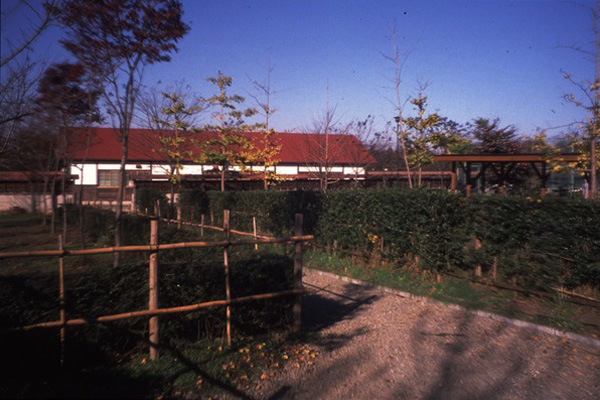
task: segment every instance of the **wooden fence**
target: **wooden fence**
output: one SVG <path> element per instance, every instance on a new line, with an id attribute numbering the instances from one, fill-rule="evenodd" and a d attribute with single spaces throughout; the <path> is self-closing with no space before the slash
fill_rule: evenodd
<path id="1" fill-rule="evenodd" d="M 304 292 L 302 283 L 303 243 L 312 240 L 313 236 L 303 235 L 303 215 L 297 213 L 295 217 L 294 236 L 277 238 L 257 235 L 255 229 L 253 233 L 239 231 L 229 228 L 230 210 L 224 210 L 222 227 L 186 222 L 185 225 L 196 226 L 223 231 L 225 240 L 209 242 L 205 241 L 159 244 L 158 218 L 151 218 L 151 237 L 150 244 L 146 245 L 112 247 L 78 250 L 65 250 L 60 235 L 58 250 L 47 250 L 20 252 L 0 252 L 0 259 L 20 257 L 59 257 L 59 320 L 5 329 L 2 332 L 25 331 L 42 328 L 60 328 L 61 354 L 61 364 L 64 363 L 66 339 L 66 327 L 144 317 L 149 317 L 150 360 L 156 360 L 159 356 L 159 316 L 164 315 L 196 311 L 207 307 L 225 306 L 227 323 L 227 344 L 231 345 L 231 305 L 254 301 L 290 296 L 294 296 L 292 329 L 296 332 L 300 330 L 301 318 L 301 297 Z M 65 256 L 74 256 L 119 253 L 117 252 L 149 252 L 149 305 L 148 309 L 88 318 L 67 319 L 65 305 L 64 264 L 63 261 Z M 162 251 L 185 248 L 208 248 L 222 247 L 226 290 L 225 299 L 168 308 L 159 308 L 158 277 L 159 260 L 157 255 Z M 294 262 L 293 289 L 289 290 L 231 298 L 228 249 L 232 246 L 270 244 L 275 243 L 294 243 Z M 231 233 L 254 237 L 251 239 L 231 240 Z M 180 218 L 177 222 L 180 226 L 184 223 Z"/>

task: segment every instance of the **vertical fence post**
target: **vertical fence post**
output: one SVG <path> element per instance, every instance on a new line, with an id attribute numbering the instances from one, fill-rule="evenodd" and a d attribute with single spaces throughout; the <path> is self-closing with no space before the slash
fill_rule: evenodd
<path id="1" fill-rule="evenodd" d="M 158 218 L 160 218 L 160 200 L 158 199 L 156 199 L 155 204 L 155 216 Z"/>
<path id="2" fill-rule="evenodd" d="M 295 241 L 294 260 L 294 273 L 293 290 L 302 290 L 303 286 L 302 281 L 302 249 L 303 245 L 301 241 Z M 295 296 L 293 307 L 293 332 L 299 332 L 301 328 L 301 295 L 299 294 Z M 298 212 L 295 216 L 295 236 L 302 236 L 303 232 L 303 215 Z"/>
<path id="3" fill-rule="evenodd" d="M 59 258 L 59 298 L 60 320 L 61 324 L 60 335 L 61 348 L 60 349 L 60 361 L 61 367 L 64 367 L 65 361 L 66 333 L 66 329 L 65 324 L 66 320 L 65 301 L 64 273 L 64 258 L 62 254 Z M 58 235 L 59 246 L 59 250 L 63 251 L 64 249 L 63 239 L 62 235 Z"/>
<path id="4" fill-rule="evenodd" d="M 257 225 L 256 218 L 257 217 L 253 216 L 253 234 L 254 240 L 257 240 Z M 258 250 L 258 245 L 256 242 L 255 246 L 255 250 Z"/>
<path id="5" fill-rule="evenodd" d="M 228 302 L 231 300 L 230 285 L 230 279 L 228 257 L 228 246 L 226 245 L 223 249 L 223 255 L 225 274 L 226 298 Z M 230 236 L 230 229 L 229 225 L 230 219 L 230 210 L 223 210 L 223 230 L 226 240 L 229 240 Z M 231 310 L 230 305 L 226 305 L 226 319 L 227 343 L 229 347 L 231 344 Z"/>
<path id="6" fill-rule="evenodd" d="M 149 273 L 149 310 L 154 310 L 158 308 L 158 252 L 156 248 L 150 252 Z M 153 361 L 157 360 L 159 356 L 158 346 L 159 342 L 159 321 L 157 316 L 151 316 L 149 323 L 150 360 Z M 158 246 L 158 220 L 154 217 L 151 221 L 151 246 Z"/>
<path id="7" fill-rule="evenodd" d="M 182 223 L 182 213 L 181 204 L 179 201 L 177 204 L 177 216 L 178 226 L 177 224 L 178 229 L 181 229 Z"/>
<path id="8" fill-rule="evenodd" d="M 497 255 L 496 257 L 495 255 L 493 259 L 492 270 L 492 279 L 495 280 L 497 279 L 498 258 Z"/>
<path id="9" fill-rule="evenodd" d="M 205 219 L 205 215 L 203 214 L 201 214 L 201 227 L 200 234 L 202 239 L 204 236 L 204 231 Z"/>
<path id="10" fill-rule="evenodd" d="M 481 241 L 477 238 L 475 238 L 474 241 L 474 249 L 476 250 L 480 250 L 482 246 Z M 475 268 L 475 275 L 478 276 L 482 276 L 482 268 L 481 264 L 477 264 Z"/>

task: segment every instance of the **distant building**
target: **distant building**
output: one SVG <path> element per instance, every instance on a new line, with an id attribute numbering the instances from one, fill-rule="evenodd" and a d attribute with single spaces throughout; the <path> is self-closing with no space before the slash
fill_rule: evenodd
<path id="1" fill-rule="evenodd" d="M 271 169 L 285 179 L 280 186 L 284 188 L 317 188 L 320 176 L 325 168 L 331 183 L 364 179 L 367 165 L 374 161 L 368 151 L 355 136 L 342 134 L 329 134 L 327 140 L 324 134 L 288 133 L 276 133 L 273 140 L 282 148 L 277 157 L 279 163 Z M 70 174 L 78 175 L 73 184 L 84 186 L 83 203 L 116 200 L 122 150 L 119 130 L 110 128 L 71 128 L 68 156 Z M 125 197 L 127 203 L 131 200 L 135 186 L 159 186 L 168 184 L 169 165 L 161 151 L 158 136 L 149 129 L 131 129 L 127 164 L 128 178 Z M 192 159 L 198 150 L 194 143 L 200 143 L 215 136 L 216 132 L 197 132 L 190 135 L 181 169 L 182 184 L 189 186 L 201 186 L 208 189 L 217 187 L 219 166 L 195 163 Z M 231 167 L 227 185 L 230 189 L 246 189 L 261 188 L 263 165 L 259 160 L 242 172 L 239 168 Z M 260 132 L 242 132 L 255 145 L 260 146 Z M 327 146 L 327 157 L 324 151 Z"/>
<path id="2" fill-rule="evenodd" d="M 0 171 L 0 211 L 7 211 L 13 209 L 23 209 L 32 212 L 42 212 L 49 213 L 52 209 L 52 204 L 61 204 L 65 201 L 61 193 L 61 188 L 62 172 L 32 171 Z M 66 193 L 70 190 L 74 177 L 70 176 L 66 176 Z M 51 196 L 54 192 L 54 198 Z"/>

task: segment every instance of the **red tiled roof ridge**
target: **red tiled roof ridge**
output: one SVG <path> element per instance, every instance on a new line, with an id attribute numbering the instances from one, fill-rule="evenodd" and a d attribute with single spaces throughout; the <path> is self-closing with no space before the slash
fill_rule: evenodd
<path id="1" fill-rule="evenodd" d="M 117 161 L 121 159 L 121 142 L 119 136 L 119 129 L 104 127 L 71 127 L 73 135 L 69 135 L 70 139 L 68 155 L 71 160 L 106 161 Z M 304 133 L 282 132 L 275 131 L 275 136 L 282 147 L 279 157 L 279 163 L 303 164 L 310 163 L 318 149 L 315 141 L 311 142 L 310 138 L 319 137 L 324 137 L 324 133 Z M 354 135 L 333 133 L 330 136 L 330 162 L 337 164 L 346 164 L 353 165 L 370 163 L 374 161 L 368 151 Z M 165 159 L 155 150 L 160 146 L 152 129 L 131 128 L 129 135 L 129 145 L 128 160 L 133 162 L 140 161 L 159 162 Z M 193 131 L 193 135 L 198 135 L 198 140 L 216 135 L 218 131 Z M 264 132 L 254 131 L 237 131 L 251 139 L 257 139 Z M 87 132 L 92 134 L 89 151 L 86 147 L 87 140 L 85 136 Z M 185 162 L 192 162 L 191 157 Z M 189 151 L 195 150 L 192 146 Z"/>
<path id="2" fill-rule="evenodd" d="M 117 134 L 120 132 L 120 128 L 102 127 L 68 127 L 65 129 L 78 131 L 91 130 L 98 132 L 114 133 Z M 280 135 L 324 135 L 324 132 L 296 132 L 273 130 L 274 133 Z M 174 132 L 174 129 L 161 129 L 139 128 L 129 128 L 130 134 L 135 133 L 149 133 L 153 131 Z M 195 133 L 217 133 L 217 130 L 189 129 L 182 132 Z M 232 132 L 244 134 L 264 134 L 266 131 L 250 131 L 230 129 Z M 355 137 L 354 135 L 336 132 L 330 132 L 328 136 L 349 137 L 347 136 Z"/>

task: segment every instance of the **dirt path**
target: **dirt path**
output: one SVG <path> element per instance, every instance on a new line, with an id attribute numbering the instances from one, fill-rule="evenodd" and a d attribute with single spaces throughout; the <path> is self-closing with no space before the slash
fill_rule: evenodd
<path id="1" fill-rule="evenodd" d="M 312 346 L 319 351 L 313 365 L 290 363 L 271 380 L 262 383 L 260 390 L 250 395 L 259 398 L 284 399 L 580 399 L 600 399 L 600 348 L 540 333 L 529 328 L 517 327 L 442 305 L 385 293 L 368 286 L 349 283 L 311 271 L 305 274 L 305 286 L 314 292 L 305 297 L 303 312 L 305 328 L 316 332 Z"/>

